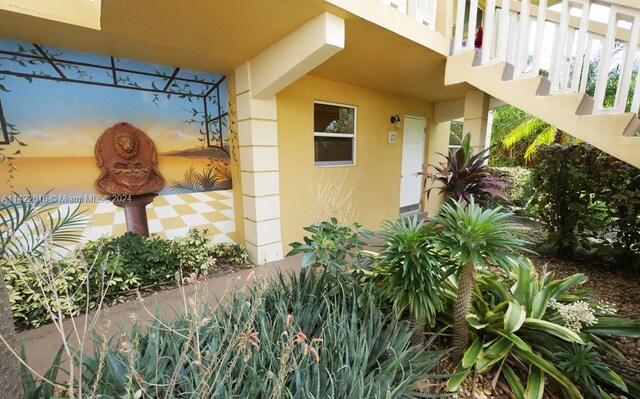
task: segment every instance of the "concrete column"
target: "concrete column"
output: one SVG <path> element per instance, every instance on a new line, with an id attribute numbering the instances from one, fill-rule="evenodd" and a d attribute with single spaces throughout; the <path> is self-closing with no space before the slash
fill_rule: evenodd
<path id="1" fill-rule="evenodd" d="M 236 69 L 235 76 L 238 130 L 238 140 L 240 151 L 240 164 L 242 187 L 243 216 L 245 242 L 251 261 L 257 264 L 283 259 L 280 201 L 276 94 L 281 90 L 313 69 L 344 48 L 345 28 L 343 19 L 328 13 L 324 13 L 310 21 Z"/>
<path id="2" fill-rule="evenodd" d="M 489 111 L 490 95 L 480 91 L 467 92 L 465 96 L 464 113 L 463 134 L 471 133 L 471 147 L 474 154 L 485 149 L 488 115 Z"/>
<path id="3" fill-rule="evenodd" d="M 245 244 L 252 262 L 257 264 L 282 259 L 283 253 L 281 238 L 280 203 L 277 125 L 277 108 L 275 95 L 265 100 L 252 99 L 250 87 L 250 63 L 246 63 L 236 69 L 236 94 L 241 177 L 242 181 L 242 196 L 244 215 Z"/>
<path id="4" fill-rule="evenodd" d="M 450 125 L 450 121 L 444 121 L 446 122 L 435 123 L 431 125 L 428 131 L 428 147 L 427 164 L 437 165 L 445 160 L 441 154 L 447 154 L 448 152 Z M 436 215 L 444 201 L 444 196 L 436 189 L 431 192 L 428 200 L 425 198 L 423 209 L 431 217 Z M 426 188 L 429 188 L 433 185 L 428 180 Z M 426 167 L 427 171 L 433 172 L 433 168 Z"/>

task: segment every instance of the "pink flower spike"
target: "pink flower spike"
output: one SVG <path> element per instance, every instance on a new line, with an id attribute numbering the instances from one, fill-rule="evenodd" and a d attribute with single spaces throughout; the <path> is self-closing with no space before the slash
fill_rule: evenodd
<path id="1" fill-rule="evenodd" d="M 291 314 L 288 314 L 286 318 L 285 325 L 287 327 L 291 324 L 292 316 Z"/>
<path id="2" fill-rule="evenodd" d="M 255 271 L 252 270 L 247 276 L 245 280 L 245 283 L 250 283 L 248 282 L 252 281 L 253 276 L 255 275 Z"/>
<path id="3" fill-rule="evenodd" d="M 319 354 L 316 348 L 312 347 L 311 346 L 310 351 L 315 355 L 315 359 L 318 364 L 320 360 Z"/>

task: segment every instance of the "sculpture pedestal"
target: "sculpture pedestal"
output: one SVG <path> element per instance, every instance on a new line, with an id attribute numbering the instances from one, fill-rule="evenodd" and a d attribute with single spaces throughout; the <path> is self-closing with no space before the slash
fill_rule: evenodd
<path id="1" fill-rule="evenodd" d="M 125 202 L 114 202 L 115 205 L 124 209 L 127 231 L 142 236 L 149 236 L 148 221 L 147 219 L 146 206 L 152 202 L 157 195 L 158 194 L 147 194 L 131 196 L 131 201 Z"/>

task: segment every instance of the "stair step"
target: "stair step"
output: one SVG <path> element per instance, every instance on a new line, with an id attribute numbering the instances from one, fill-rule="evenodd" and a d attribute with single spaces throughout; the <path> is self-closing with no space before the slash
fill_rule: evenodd
<path id="1" fill-rule="evenodd" d="M 635 113 L 594 114 L 594 99 L 583 93 L 551 93 L 551 81 L 542 76 L 533 76 L 513 77 L 513 66 L 505 62 L 496 62 L 489 65 L 477 65 L 480 60 L 478 52 L 471 50 L 449 57 L 446 67 L 445 84 L 467 83 L 550 124 L 607 152 L 635 166 L 640 168 L 640 137 L 634 137 L 640 126 L 640 120 Z M 473 66 L 474 60 L 477 66 Z"/>

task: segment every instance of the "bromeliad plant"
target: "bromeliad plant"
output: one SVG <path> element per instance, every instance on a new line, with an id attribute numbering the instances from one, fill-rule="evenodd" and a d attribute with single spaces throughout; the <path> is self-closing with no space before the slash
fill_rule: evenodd
<path id="1" fill-rule="evenodd" d="M 470 144 L 470 135 L 466 134 L 463 139 L 461 147 L 448 155 L 440 154 L 446 159 L 446 163 L 441 163 L 437 165 L 428 165 L 435 169 L 435 173 L 425 172 L 425 184 L 430 181 L 433 185 L 425 191 L 428 199 L 433 190 L 437 190 L 445 196 L 446 200 L 450 200 L 470 202 L 472 196 L 477 201 L 482 201 L 492 197 L 496 197 L 509 201 L 508 197 L 502 191 L 508 184 L 497 175 L 491 172 L 486 164 L 489 148 L 473 155 Z"/>
<path id="2" fill-rule="evenodd" d="M 495 367 L 509 385 L 516 398 L 541 398 L 546 388 L 545 377 L 555 380 L 562 388 L 562 396 L 566 398 L 583 398 L 581 391 L 583 387 L 599 398 L 609 398 L 601 387 L 604 383 L 624 392 L 628 391 L 626 382 L 600 359 L 598 352 L 607 352 L 617 357 L 622 356 L 617 350 L 601 339 L 598 335 L 622 335 L 636 337 L 640 336 L 640 324 L 625 318 L 611 317 L 612 309 L 594 300 L 589 291 L 577 289 L 588 279 L 580 273 L 561 279 L 554 279 L 554 273 L 539 273 L 528 259 L 521 258 L 509 272 L 480 271 L 478 275 L 473 304 L 466 318 L 472 329 L 474 337 L 473 343 L 468 347 L 454 375 L 448 382 L 449 390 L 456 390 L 473 369 L 481 374 Z"/>
<path id="3" fill-rule="evenodd" d="M 467 346 L 469 331 L 469 326 L 465 317 L 469 311 L 475 287 L 475 280 L 474 275 L 476 270 L 494 265 L 507 269 L 511 267 L 514 262 L 514 258 L 521 252 L 526 250 L 525 246 L 526 242 L 512 236 L 509 230 L 514 227 L 509 220 L 511 214 L 502 212 L 500 207 L 486 210 L 475 203 L 472 196 L 469 203 L 465 206 L 459 202 L 455 201 L 451 204 L 444 204 L 439 213 L 433 218 L 433 222 L 438 226 L 438 240 L 441 246 L 448 249 L 450 259 L 454 264 L 454 269 L 457 279 L 456 298 L 453 311 L 453 337 L 454 357 L 459 358 Z"/>

